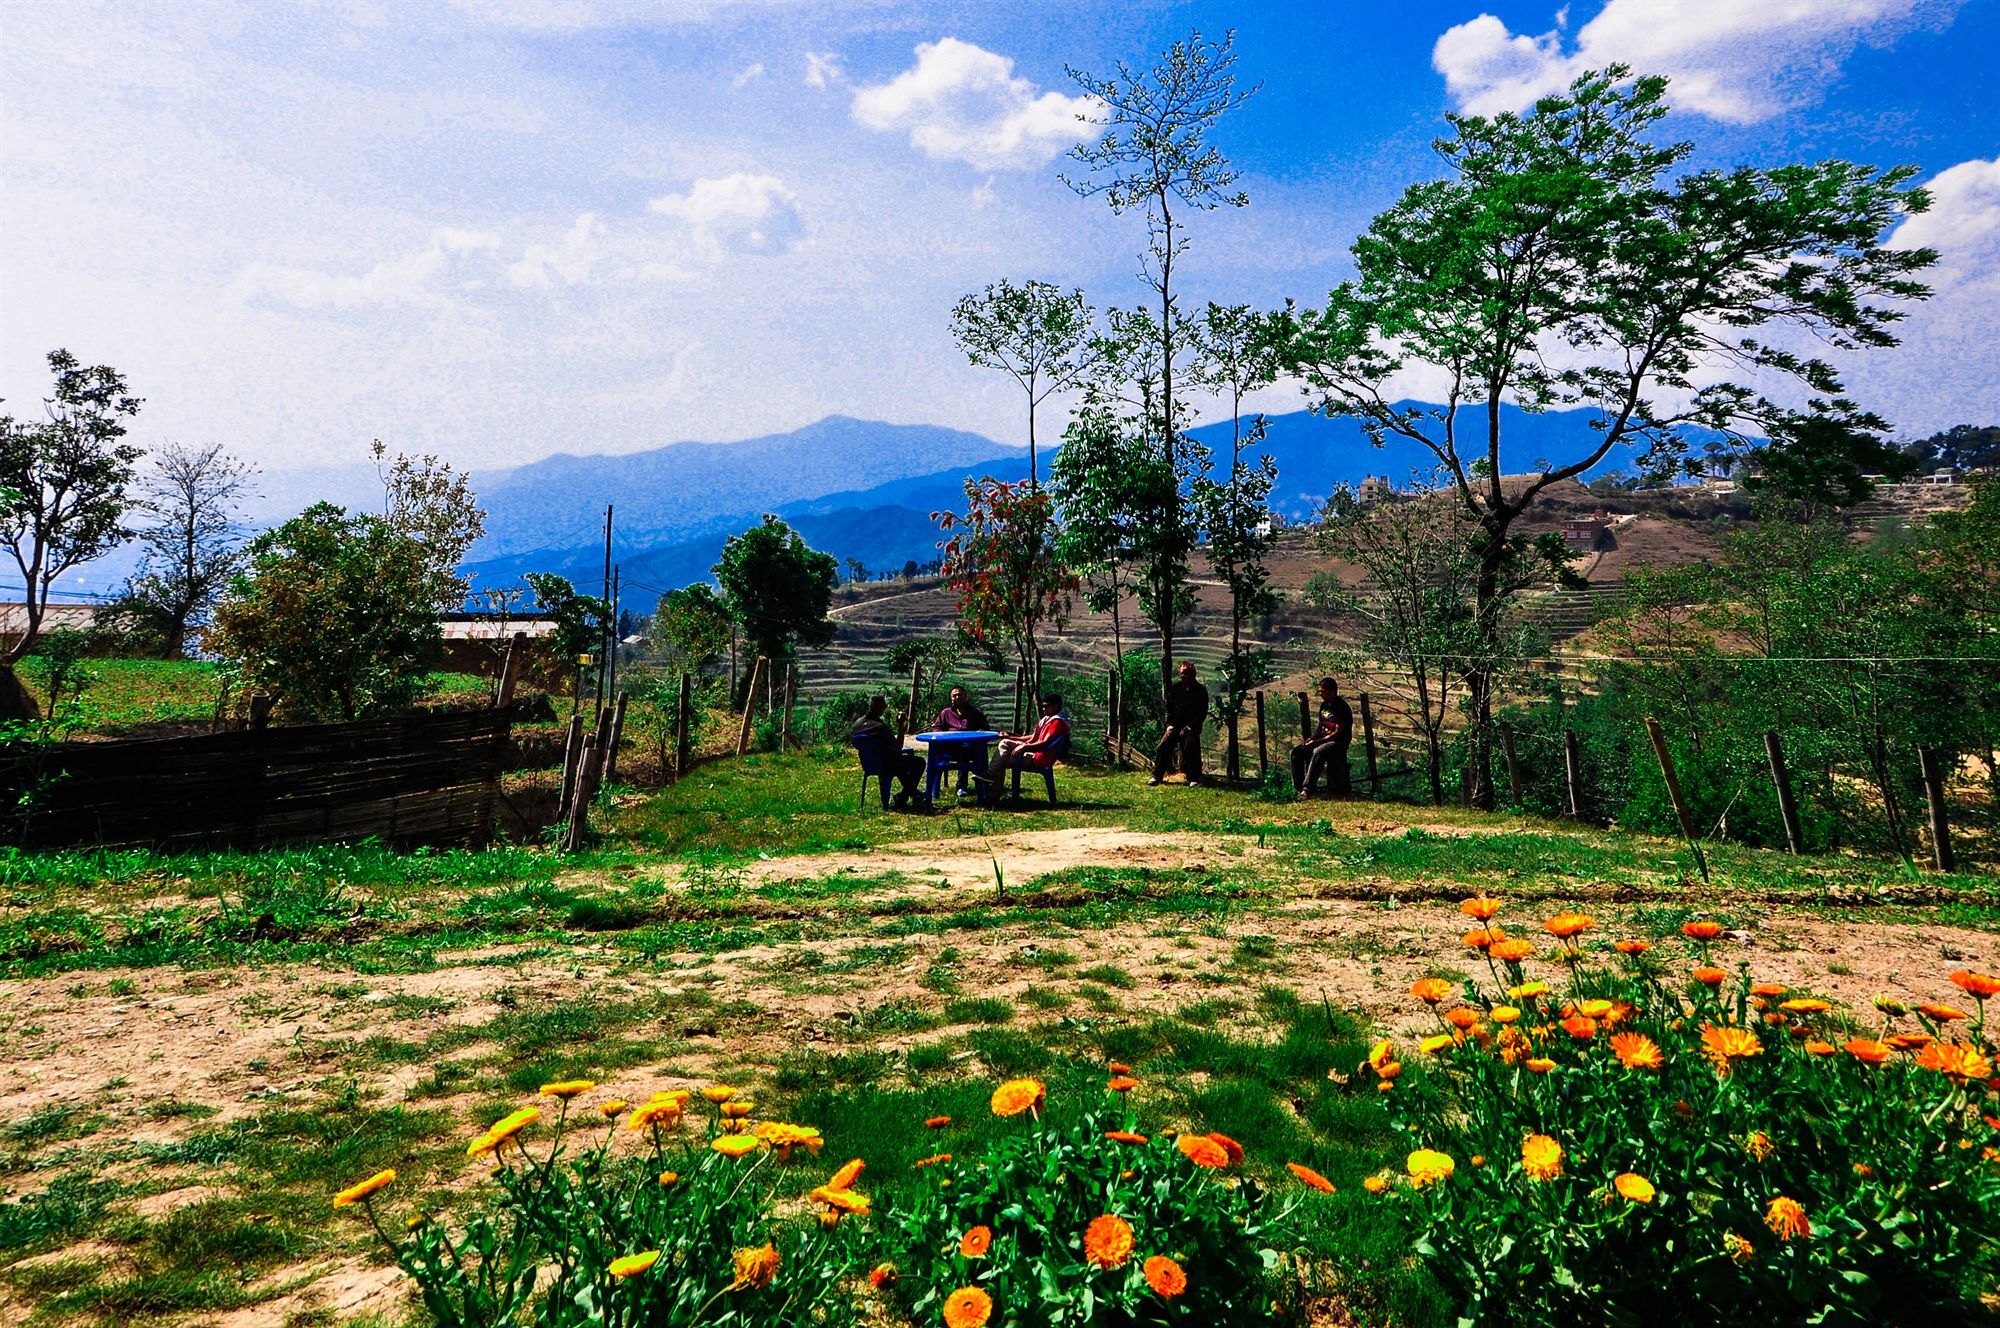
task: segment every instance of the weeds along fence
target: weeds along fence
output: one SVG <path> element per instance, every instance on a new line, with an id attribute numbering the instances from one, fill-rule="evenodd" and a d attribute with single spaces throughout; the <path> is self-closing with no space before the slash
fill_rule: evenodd
<path id="1" fill-rule="evenodd" d="M 6 842 L 23 847 L 52 848 L 84 844 L 118 847 L 224 846 L 250 849 L 300 843 L 377 839 L 397 846 L 486 844 L 492 837 L 501 798 L 500 780 L 509 758 L 511 710 L 435 711 L 347 723 L 265 728 L 166 739 L 25 745 L 0 758 L 0 796 L 10 810 L 0 828 Z"/>

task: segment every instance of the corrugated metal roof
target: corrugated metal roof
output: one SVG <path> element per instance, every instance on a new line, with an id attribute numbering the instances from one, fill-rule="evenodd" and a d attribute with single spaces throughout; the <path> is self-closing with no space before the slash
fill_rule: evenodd
<path id="1" fill-rule="evenodd" d="M 90 604 L 54 603 L 48 605 L 41 622 L 41 629 L 44 633 L 65 628 L 77 630 L 87 629 L 93 626 L 99 606 Z M 27 614 L 28 606 L 21 602 L 0 602 L 0 635 L 18 635 L 26 630 L 28 623 Z"/>

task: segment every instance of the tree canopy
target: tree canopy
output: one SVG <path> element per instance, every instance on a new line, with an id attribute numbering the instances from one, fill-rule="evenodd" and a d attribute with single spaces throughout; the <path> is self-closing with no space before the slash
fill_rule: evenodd
<path id="1" fill-rule="evenodd" d="M 755 652 L 776 661 L 792 660 L 799 648 L 821 648 L 832 640 L 833 624 L 828 616 L 838 572 L 833 555 L 811 549 L 797 533 L 776 516 L 766 514 L 761 524 L 728 538 L 714 570 L 730 612 Z"/>

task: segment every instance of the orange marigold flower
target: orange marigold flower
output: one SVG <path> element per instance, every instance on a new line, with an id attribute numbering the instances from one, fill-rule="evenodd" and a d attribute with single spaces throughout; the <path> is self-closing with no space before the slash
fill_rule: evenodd
<path id="1" fill-rule="evenodd" d="M 1562 1021 L 1561 1026 L 1571 1037 L 1580 1040 L 1588 1040 L 1594 1037 L 1597 1031 L 1596 1021 L 1582 1014 L 1573 1014 Z"/>
<path id="2" fill-rule="evenodd" d="M 1241 1165 L 1245 1156 L 1244 1150 L 1239 1142 L 1221 1133 L 1211 1132 L 1207 1137 L 1223 1149 L 1231 1166 Z"/>
<path id="3" fill-rule="evenodd" d="M 1620 953 L 1628 955 L 1636 955 L 1644 953 L 1651 948 L 1651 942 L 1633 939 L 1616 941 L 1614 948 Z"/>
<path id="4" fill-rule="evenodd" d="M 1410 1153 L 1406 1160 L 1406 1169 L 1414 1185 L 1420 1188 L 1442 1181 L 1450 1177 L 1455 1170 L 1455 1163 L 1448 1154 L 1429 1149 L 1419 1149 Z"/>
<path id="5" fill-rule="evenodd" d="M 1388 1039 L 1379 1039 L 1370 1049 L 1367 1059 L 1370 1066 L 1379 1070 L 1383 1064 L 1394 1063 L 1396 1059 L 1392 1045 Z"/>
<path id="6" fill-rule="evenodd" d="M 1727 974 L 1722 968 L 1711 966 L 1701 966 L 1694 969 L 1691 975 L 1695 981 L 1713 987 L 1719 987 L 1722 982 L 1726 980 Z"/>
<path id="7" fill-rule="evenodd" d="M 1539 979 L 1509 987 L 1508 994 L 1510 999 L 1519 1000 L 1533 999 L 1548 994 L 1549 986 Z"/>
<path id="8" fill-rule="evenodd" d="M 1479 1022 L 1481 1013 L 1476 1009 L 1466 1005 L 1444 1012 L 1443 1019 L 1457 1029 L 1466 1030 Z"/>
<path id="9" fill-rule="evenodd" d="M 1769 1203 L 1764 1218 L 1765 1225 L 1782 1240 L 1811 1238 L 1812 1228 L 1804 1207 L 1795 1200 L 1781 1195 L 1773 1198 Z"/>
<path id="10" fill-rule="evenodd" d="M 1738 1234 L 1732 1232 L 1724 1234 L 1723 1241 L 1724 1250 L 1733 1262 L 1742 1263 L 1753 1257 L 1755 1252 L 1754 1246 L 1745 1238 Z"/>
<path id="11" fill-rule="evenodd" d="M 959 1243 L 959 1249 L 961 1256 L 968 1258 L 982 1257 L 989 1251 L 993 1234 L 988 1226 L 978 1225 L 971 1228 L 963 1234 Z"/>
<path id="12" fill-rule="evenodd" d="M 1567 939 L 1591 928 L 1595 925 L 1595 919 L 1591 916 L 1576 912 L 1564 911 L 1548 919 L 1542 924 L 1545 931 L 1559 938 Z"/>
<path id="13" fill-rule="evenodd" d="M 1727 1077 L 1735 1061 L 1762 1054 L 1763 1047 L 1755 1034 L 1741 1028 L 1704 1024 L 1700 1033 L 1705 1053 L 1715 1067 L 1718 1076 Z"/>
<path id="14" fill-rule="evenodd" d="M 1535 953 L 1533 945 L 1525 940 L 1512 939 L 1498 941 L 1490 947 L 1488 952 L 1491 957 L 1502 962 L 1517 962 L 1527 959 Z"/>
<path id="15" fill-rule="evenodd" d="M 1287 1167 L 1299 1180 L 1313 1188 L 1329 1194 L 1336 1192 L 1336 1186 L 1322 1174 L 1311 1168 L 1295 1162 L 1287 1162 Z"/>
<path id="16" fill-rule="evenodd" d="M 1490 897 L 1482 896 L 1464 900 L 1459 907 L 1459 911 L 1466 916 L 1482 921 L 1491 919 L 1502 908 L 1502 901 Z"/>
<path id="17" fill-rule="evenodd" d="M 781 1258 L 774 1245 L 768 1243 L 760 1247 L 737 1250 L 733 1257 L 735 1273 L 734 1286 L 761 1289 L 770 1285 L 779 1270 Z"/>
<path id="18" fill-rule="evenodd" d="M 981 1288 L 969 1286 L 954 1291 L 945 1301 L 943 1315 L 947 1328 L 983 1328 L 989 1322 L 993 1309 L 993 1302 L 989 1294 Z"/>
<path id="19" fill-rule="evenodd" d="M 1107 1072 L 1114 1075 L 1123 1075 L 1132 1073 L 1132 1067 L 1128 1064 L 1114 1061 L 1107 1064 Z"/>
<path id="20" fill-rule="evenodd" d="M 1949 980 L 1977 1000 L 1982 1002 L 2000 994 L 2000 978 L 1977 973 L 1967 970 L 1961 970 L 1951 974 Z"/>
<path id="21" fill-rule="evenodd" d="M 1149 1141 L 1147 1135 L 1125 1130 L 1106 1131 L 1105 1137 L 1114 1141 L 1132 1144 L 1144 1144 Z"/>
<path id="22" fill-rule="evenodd" d="M 879 1290 L 894 1282 L 897 1277 L 897 1270 L 894 1265 L 886 1262 L 877 1265 L 869 1272 L 868 1279 L 871 1286 Z"/>
<path id="23" fill-rule="evenodd" d="M 1609 1043 L 1611 1051 L 1623 1067 L 1629 1069 L 1650 1070 L 1662 1068 L 1664 1062 L 1664 1056 L 1658 1045 L 1646 1035 L 1635 1032 L 1621 1032 L 1613 1035 Z"/>
<path id="24" fill-rule="evenodd" d="M 1229 1164 L 1229 1154 L 1222 1146 L 1206 1136 L 1189 1134 L 1182 1134 L 1176 1140 L 1176 1145 L 1180 1152 L 1196 1165 L 1205 1168 L 1219 1168 Z"/>
<path id="25" fill-rule="evenodd" d="M 1459 1041 L 1459 1036 L 1451 1033 L 1439 1033 L 1426 1036 L 1419 1043 L 1419 1053 L 1433 1055 L 1452 1047 Z"/>
<path id="26" fill-rule="evenodd" d="M 1464 933 L 1461 939 L 1464 944 L 1475 950 L 1488 950 L 1492 945 L 1505 939 L 1505 933 L 1499 928 L 1480 928 Z"/>
<path id="27" fill-rule="evenodd" d="M 1886 1039 L 1889 1046 L 1899 1051 L 1916 1051 L 1926 1046 L 1935 1040 L 1927 1033 L 1905 1033 L 1893 1035 Z"/>
<path id="28" fill-rule="evenodd" d="M 1559 1142 L 1547 1135 L 1533 1134 L 1524 1141 L 1522 1152 L 1522 1170 L 1530 1179 L 1544 1183 L 1555 1178 L 1562 1172 L 1563 1150 Z"/>
<path id="29" fill-rule="evenodd" d="M 1587 1017 L 1597 1020 L 1603 1020 L 1612 1014 L 1616 1008 L 1615 1003 L 1605 999 L 1590 999 L 1581 1002 L 1577 1007 L 1577 1012 Z"/>
<path id="30" fill-rule="evenodd" d="M 385 1169 L 337 1193 L 332 1200 L 332 1208 L 345 1207 L 363 1201 L 395 1181 L 397 1174 L 393 1169 Z"/>
<path id="31" fill-rule="evenodd" d="M 604 1118 L 613 1119 L 627 1110 L 629 1103 L 621 1099 L 615 1099 L 599 1104 L 597 1109 Z"/>
<path id="32" fill-rule="evenodd" d="M 1927 1003 L 1916 1006 L 1917 1012 L 1936 1022 L 1947 1022 L 1966 1019 L 1968 1015 L 1963 1011 L 1948 1005 Z"/>
<path id="33" fill-rule="evenodd" d="M 865 1169 L 865 1163 L 860 1159 L 856 1158 L 843 1165 L 832 1174 L 826 1183 L 828 1187 L 838 1189 L 851 1188 Z"/>
<path id="34" fill-rule="evenodd" d="M 1697 940 L 1705 941 L 1714 939 L 1722 933 L 1723 927 L 1719 923 L 1709 920 L 1696 920 L 1683 925 L 1681 929 L 1684 935 Z"/>
<path id="35" fill-rule="evenodd" d="M 1040 1106 L 1045 1099 L 1046 1091 L 1043 1084 L 1031 1078 L 1020 1078 L 1004 1082 L 993 1091 L 990 1104 L 993 1115 L 1001 1117 L 1013 1117 Z"/>
<path id="36" fill-rule="evenodd" d="M 1146 1281 L 1156 1294 L 1165 1299 L 1171 1299 L 1184 1293 L 1187 1288 L 1187 1277 L 1181 1265 L 1170 1256 L 1156 1255 L 1148 1258 L 1142 1266 Z"/>
<path id="37" fill-rule="evenodd" d="M 939 1115 L 928 1118 L 924 1123 L 928 1129 L 939 1129 L 951 1124 L 952 1118 L 947 1115 Z"/>
<path id="38" fill-rule="evenodd" d="M 1112 1214 L 1104 1214 L 1092 1219 L 1084 1234 L 1083 1248 L 1086 1260 L 1099 1269 L 1109 1270 L 1121 1267 L 1130 1259 L 1134 1240 L 1132 1228 L 1122 1218 Z"/>
<path id="39" fill-rule="evenodd" d="M 734 1097 L 737 1091 L 734 1087 L 718 1084 L 706 1087 L 701 1090 L 703 1096 L 710 1101 L 718 1104 L 725 1102 Z"/>
<path id="40" fill-rule="evenodd" d="M 1764 1131 L 1752 1131 L 1745 1139 L 1745 1149 L 1755 1160 L 1761 1163 L 1775 1152 L 1775 1144 Z"/>
<path id="41" fill-rule="evenodd" d="M 1389 1187 L 1389 1180 L 1379 1175 L 1371 1175 L 1363 1180 L 1364 1189 L 1373 1194 L 1379 1194 L 1385 1192 Z"/>
<path id="42" fill-rule="evenodd" d="M 1853 1170 L 1856 1175 L 1864 1179 L 1874 1177 L 1874 1170 L 1872 1166 L 1866 1163 L 1854 1163 Z"/>
<path id="43" fill-rule="evenodd" d="M 712 1150 L 732 1158 L 740 1158 L 765 1146 L 763 1140 L 753 1135 L 730 1134 L 720 1136 L 714 1139 L 710 1146 Z"/>
<path id="44" fill-rule="evenodd" d="M 1781 1002 L 1780 1009 L 1796 1014 L 1814 1014 L 1828 1012 L 1832 1007 L 1829 1002 L 1816 998 L 1795 998 Z"/>
<path id="45" fill-rule="evenodd" d="M 1822 1057 L 1836 1055 L 1839 1049 L 1833 1044 L 1820 1040 L 1815 1039 L 1806 1041 L 1804 1049 L 1809 1054 Z"/>
<path id="46" fill-rule="evenodd" d="M 941 1164 L 949 1161 L 954 1157 L 952 1153 L 946 1152 L 929 1156 L 914 1162 L 913 1166 L 920 1168 Z"/>
<path id="47" fill-rule="evenodd" d="M 1134 1078 L 1123 1076 L 1110 1078 L 1107 1084 L 1107 1090 L 1111 1092 L 1120 1093 L 1128 1092 L 1138 1086 L 1138 1081 Z"/>
<path id="48" fill-rule="evenodd" d="M 1409 991 L 1410 995 L 1428 1003 L 1435 1005 L 1447 997 L 1451 989 L 1450 984 L 1443 979 L 1433 977 L 1420 979 L 1413 984 Z"/>
<path id="49" fill-rule="evenodd" d="M 1488 1016 L 1495 1024 L 1508 1025 L 1517 1021 L 1523 1016 L 1520 1008 L 1509 1005 L 1501 1005 L 1495 1007 L 1488 1012 Z"/>
<path id="50" fill-rule="evenodd" d="M 1656 1194 L 1656 1190 L 1652 1183 L 1642 1176 L 1627 1172 L 1614 1178 L 1613 1187 L 1619 1195 L 1631 1202 L 1639 1204 L 1650 1204 Z"/>
<path id="51" fill-rule="evenodd" d="M 1983 1080 L 1992 1076 L 1993 1071 L 1991 1061 L 1980 1049 L 1971 1043 L 1957 1042 L 1932 1042 L 1917 1053 L 1916 1060 L 1920 1066 L 1937 1071 L 1955 1079 L 1966 1080 Z"/>
<path id="52" fill-rule="evenodd" d="M 1776 983 L 1761 983 L 1753 985 L 1750 989 L 1750 994 L 1754 997 L 1771 998 L 1785 995 L 1790 990 L 1786 984 Z"/>
<path id="53" fill-rule="evenodd" d="M 810 1198 L 840 1213 L 858 1216 L 868 1214 L 871 1205 L 868 1198 L 849 1188 L 829 1185 L 814 1188 L 809 1194 Z"/>
<path id="54" fill-rule="evenodd" d="M 576 1079 L 543 1084 L 539 1089 L 539 1095 L 555 1097 L 566 1101 L 589 1091 L 596 1086 L 596 1081 L 587 1079 Z"/>
<path id="55" fill-rule="evenodd" d="M 1526 1068 L 1535 1074 L 1545 1074 L 1556 1068 L 1556 1062 L 1551 1059 L 1542 1057 L 1531 1057 L 1525 1061 Z"/>

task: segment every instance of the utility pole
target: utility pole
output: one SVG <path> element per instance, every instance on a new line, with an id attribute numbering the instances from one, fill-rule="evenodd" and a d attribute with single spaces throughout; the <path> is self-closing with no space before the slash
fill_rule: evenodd
<path id="1" fill-rule="evenodd" d="M 613 505 L 607 504 L 604 522 L 604 554 L 603 599 L 608 606 L 612 597 L 612 561 Z M 610 652 L 609 646 L 615 631 L 615 620 L 606 627 L 604 644 L 606 648 L 600 654 L 598 673 L 598 694 L 596 700 L 596 714 L 601 715 L 605 704 Z"/>
<path id="2" fill-rule="evenodd" d="M 620 626 L 622 617 L 620 607 L 622 567 L 614 566 L 611 579 L 608 652 L 609 664 L 606 694 L 614 697 L 617 692 L 618 652 L 621 647 Z M 615 766 L 615 760 L 607 762 L 608 766 Z"/>

